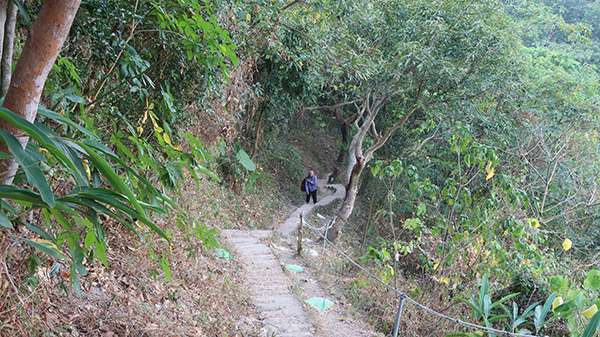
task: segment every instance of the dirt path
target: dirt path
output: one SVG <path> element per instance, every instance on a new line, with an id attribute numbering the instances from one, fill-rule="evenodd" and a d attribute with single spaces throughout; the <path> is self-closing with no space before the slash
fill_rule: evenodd
<path id="1" fill-rule="evenodd" d="M 227 230 L 222 232 L 229 242 L 234 245 L 237 257 L 244 263 L 246 276 L 245 287 L 251 292 L 254 303 L 260 312 L 259 319 L 265 324 L 259 336 L 297 337 L 306 336 L 377 336 L 373 332 L 363 329 L 361 324 L 346 315 L 345 305 L 334 298 L 328 290 L 319 283 L 317 273 L 304 266 L 305 272 L 301 273 L 284 272 L 286 264 L 304 265 L 301 258 L 297 257 L 294 250 L 269 243 L 268 239 L 273 235 L 273 231 L 249 231 Z M 298 226 L 300 213 L 306 214 L 312 210 L 315 205 L 305 204 L 290 215 L 290 217 L 275 230 L 287 240 L 293 239 Z M 318 311 L 298 301 L 297 297 L 304 299 L 320 297 L 332 300 L 336 304 L 324 312 Z M 322 190 L 334 187 L 335 193 L 322 198 L 317 205 L 326 205 L 337 199 L 343 198 L 345 191 L 342 185 L 333 185 L 329 187 L 319 186 Z"/>

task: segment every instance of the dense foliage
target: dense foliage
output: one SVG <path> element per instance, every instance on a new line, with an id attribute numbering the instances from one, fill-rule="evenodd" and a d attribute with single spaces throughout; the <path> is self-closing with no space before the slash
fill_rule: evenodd
<path id="1" fill-rule="evenodd" d="M 597 1 L 454 1 L 442 0 L 290 1 L 136 1 L 104 0 L 82 3 L 67 42 L 46 83 L 38 120 L 33 124 L 4 109 L 0 115 L 33 139 L 23 150 L 13 134 L 0 129 L 0 136 L 21 168 L 13 186 L 1 186 L 3 235 L 22 241 L 58 260 L 69 260 L 71 281 L 79 291 L 78 275 L 87 275 L 83 261 L 98 258 L 108 267 L 103 213 L 133 231 L 142 240 L 152 240 L 157 235 L 169 241 L 174 234 L 155 226 L 150 213 L 175 215 L 185 236 L 196 236 L 208 247 L 217 247 L 213 231 L 178 207 L 177 196 L 188 175 L 197 182 L 206 176 L 239 193 L 270 176 L 287 184 L 301 174 L 299 150 L 290 139 L 302 138 L 302 132 L 327 132 L 340 124 L 339 158 L 327 158 L 331 167 L 348 167 L 343 181 L 367 219 L 361 229 L 367 251 L 363 260 L 389 280 L 416 281 L 416 277 L 400 272 L 408 265 L 462 302 L 479 323 L 516 332 L 593 336 L 599 316 L 591 309 L 599 307 L 600 205 L 598 194 L 600 171 L 599 125 L 600 89 L 600 6 Z M 32 0 L 20 13 L 34 20 L 41 2 Z M 338 221 L 352 223 L 353 199 Z M 169 279 L 169 260 L 152 256 Z M 27 228 L 35 237 L 15 231 L 15 225 Z M 26 20 L 21 19 L 18 36 L 24 38 Z M 542 288 L 533 302 L 531 286 Z M 17 52 L 25 41 L 17 39 Z M 471 295 L 479 285 L 479 298 Z"/>

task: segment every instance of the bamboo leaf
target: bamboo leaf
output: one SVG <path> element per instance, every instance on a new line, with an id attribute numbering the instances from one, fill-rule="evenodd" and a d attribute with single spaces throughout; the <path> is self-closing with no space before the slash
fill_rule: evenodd
<path id="1" fill-rule="evenodd" d="M 46 240 L 56 245 L 56 241 L 55 240 L 52 236 L 42 229 L 35 225 L 28 223 L 23 222 L 23 223 L 26 227 L 27 228 L 33 232 L 34 232 L 39 235 Z"/>
<path id="2" fill-rule="evenodd" d="M 10 199 L 14 201 L 22 201 L 30 203 L 36 205 L 44 207 L 48 207 L 48 204 L 41 199 L 40 195 L 28 190 L 18 187 L 6 185 L 0 185 L 0 198 Z"/>
<path id="3" fill-rule="evenodd" d="M 43 107 L 44 106 L 38 106 L 38 114 L 45 117 L 52 119 L 63 124 L 65 124 L 75 129 L 89 137 L 91 139 L 97 141 L 101 141 L 95 134 L 84 128 L 77 123 L 70 119 L 50 110 Z"/>
<path id="4" fill-rule="evenodd" d="M 65 259 L 63 252 L 53 243 L 49 241 L 45 240 L 30 240 L 23 238 L 21 238 L 24 242 L 41 251 L 58 259 Z"/>
<path id="5" fill-rule="evenodd" d="M 1 208 L 2 209 L 6 210 L 12 214 L 12 215 L 17 216 L 18 214 L 16 210 L 10 204 L 3 200 L 0 200 L 0 204 Z"/>
<path id="6" fill-rule="evenodd" d="M 598 329 L 600 326 L 600 311 L 597 311 L 592 317 L 582 335 L 582 337 L 593 337 L 596 333 Z"/>
<path id="7" fill-rule="evenodd" d="M 16 162 L 21 166 L 27 177 L 28 182 L 37 188 L 40 193 L 42 200 L 52 207 L 54 206 L 54 195 L 42 171 L 39 166 L 39 163 L 34 161 L 32 157 L 25 151 L 17 138 L 7 131 L 3 129 L 0 129 L 0 136 L 8 146 L 10 151 L 13 155 Z"/>
<path id="8" fill-rule="evenodd" d="M 15 230 L 10 220 L 7 216 L 3 211 L 0 211 L 0 226 Z"/>

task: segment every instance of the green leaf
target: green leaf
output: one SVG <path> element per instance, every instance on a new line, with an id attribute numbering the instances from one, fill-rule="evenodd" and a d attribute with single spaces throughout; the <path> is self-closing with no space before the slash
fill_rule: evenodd
<path id="1" fill-rule="evenodd" d="M 0 185 L 0 198 L 10 199 L 14 201 L 22 201 L 26 202 L 44 207 L 48 207 L 48 205 L 43 201 L 39 195 L 31 191 L 21 188 L 13 186 L 5 185 Z"/>
<path id="2" fill-rule="evenodd" d="M 197 170 L 213 179 L 218 182 L 220 182 L 221 181 L 219 177 L 214 173 L 206 168 L 200 165 L 196 165 Z"/>
<path id="3" fill-rule="evenodd" d="M 1 209 L 7 210 L 9 212 L 13 215 L 16 216 L 18 215 L 18 213 L 10 204 L 3 200 L 0 200 L 0 203 Z"/>
<path id="4" fill-rule="evenodd" d="M 23 17 L 23 19 L 27 28 L 30 28 L 31 26 L 31 21 L 26 11 L 23 6 L 19 0 L 13 0 L 13 1 L 17 7 L 18 7 L 19 11 Z"/>
<path id="5" fill-rule="evenodd" d="M 304 269 L 302 267 L 295 265 L 286 265 L 286 268 L 291 271 L 298 273 L 304 272 Z"/>
<path id="6" fill-rule="evenodd" d="M 94 232 L 95 231 L 88 231 L 86 235 L 84 244 L 85 248 L 89 248 L 96 240 L 96 236 Z"/>
<path id="7" fill-rule="evenodd" d="M 82 298 L 81 286 L 80 285 L 75 267 L 75 265 L 72 265 L 71 267 L 70 278 L 70 283 L 71 287 L 75 288 L 76 291 L 80 299 Z"/>
<path id="8" fill-rule="evenodd" d="M 255 164 L 250 158 L 246 152 L 240 149 L 236 156 L 241 165 L 246 169 L 250 171 L 254 171 L 256 169 L 256 165 Z"/>
<path id="9" fill-rule="evenodd" d="M 218 257 L 227 259 L 232 260 L 232 257 L 230 253 L 225 250 L 221 248 L 218 248 L 214 250 L 214 254 Z"/>
<path id="10" fill-rule="evenodd" d="M 145 212 L 133 193 L 118 175 L 114 171 L 110 165 L 88 145 L 79 142 L 78 144 L 89 154 L 89 158 L 97 169 L 98 168 L 102 174 L 109 182 L 113 188 L 126 196 L 128 201 L 134 206 L 137 211 L 137 218 L 168 241 L 170 241 L 167 235 L 162 230 L 147 219 Z"/>
<path id="11" fill-rule="evenodd" d="M 50 207 L 54 207 L 55 200 L 54 199 L 54 195 L 42 171 L 39 166 L 39 163 L 33 160 L 32 156 L 27 153 L 22 147 L 19 141 L 9 132 L 3 129 L 0 129 L 0 136 L 8 146 L 10 151 L 13 155 L 15 160 L 19 166 L 21 166 L 27 177 L 27 181 L 39 190 L 42 200 L 47 203 Z"/>
<path id="12" fill-rule="evenodd" d="M 305 300 L 303 301 L 305 302 L 314 308 L 318 310 L 319 309 L 323 311 L 324 312 L 330 307 L 334 305 L 335 303 L 329 300 L 322 298 L 317 297 L 313 297 Z"/>
<path id="13" fill-rule="evenodd" d="M 600 311 L 597 311 L 592 317 L 589 322 L 581 337 L 594 337 L 594 336 L 599 329 L 600 325 Z"/>
<path id="14" fill-rule="evenodd" d="M 22 117 L 12 112 L 5 108 L 0 108 L 0 117 L 26 133 L 33 139 L 39 143 L 39 145 L 46 149 L 66 166 L 70 167 L 77 172 L 77 169 L 72 161 L 63 153 L 64 149 L 60 149 L 58 144 L 48 136 L 47 132 L 45 132 L 36 125 L 31 123 Z"/>
<path id="15" fill-rule="evenodd" d="M 39 235 L 46 240 L 54 244 L 56 244 L 56 240 L 49 234 L 45 231 L 37 226 L 29 223 L 22 223 L 30 230 L 35 233 Z"/>
<path id="16" fill-rule="evenodd" d="M 58 259 L 65 259 L 64 255 L 56 245 L 49 241 L 43 240 L 33 241 L 26 239 L 22 238 L 22 240 L 26 243 L 39 250 Z"/>
<path id="17" fill-rule="evenodd" d="M 100 141 L 100 139 L 94 134 L 85 128 L 68 118 L 60 115 L 53 111 L 47 109 L 40 105 L 38 108 L 38 114 L 47 118 L 49 118 L 61 123 L 65 124 L 73 128 L 87 136 L 96 141 Z"/>
<path id="18" fill-rule="evenodd" d="M 0 226 L 15 230 L 10 220 L 3 211 L 0 211 Z"/>
<path id="19" fill-rule="evenodd" d="M 588 275 L 585 281 L 584 280 L 584 285 L 593 289 L 593 290 L 597 290 L 600 289 L 600 271 L 596 270 L 597 269 L 593 269 L 588 272 Z"/>

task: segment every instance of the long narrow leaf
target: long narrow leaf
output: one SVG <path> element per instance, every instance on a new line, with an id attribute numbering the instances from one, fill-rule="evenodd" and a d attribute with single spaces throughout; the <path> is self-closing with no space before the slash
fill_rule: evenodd
<path id="1" fill-rule="evenodd" d="M 14 228 L 10 220 L 7 216 L 3 211 L 0 211 L 0 226 L 14 230 Z"/>
<path id="2" fill-rule="evenodd" d="M 599 329 L 600 325 L 600 311 L 598 311 L 592 317 L 582 335 L 582 337 L 593 337 Z"/>
<path id="3" fill-rule="evenodd" d="M 17 216 L 18 214 L 18 213 L 14 208 L 14 207 L 10 205 L 10 204 L 3 200 L 0 200 L 0 205 L 2 209 L 6 210 L 12 214 L 12 215 Z"/>
<path id="4" fill-rule="evenodd" d="M 510 294 L 504 297 L 498 301 L 494 302 L 491 306 L 492 309 L 508 300 L 518 295 L 518 293 L 512 293 L 514 294 Z"/>
<path id="5" fill-rule="evenodd" d="M 113 212 L 103 205 L 92 200 L 84 198 L 80 199 L 68 197 L 64 197 L 57 200 L 57 205 L 63 202 L 68 201 L 71 203 L 89 207 L 94 208 L 99 212 L 103 213 L 109 216 L 118 221 L 126 227 L 131 230 L 143 240 L 141 241 L 146 241 L 142 234 L 127 221 L 127 220 Z M 127 215 L 129 220 L 132 219 Z M 89 215 L 85 212 L 83 213 Z"/>
<path id="6" fill-rule="evenodd" d="M 84 128 L 77 123 L 72 120 L 57 113 L 47 109 L 39 105 L 38 110 L 38 114 L 45 117 L 52 119 L 56 121 L 67 125 L 79 131 L 87 136 L 92 140 L 99 141 L 99 138 L 94 134 L 88 130 Z"/>
<path id="7" fill-rule="evenodd" d="M 45 240 L 38 240 L 34 241 L 23 238 L 20 239 L 24 242 L 41 251 L 58 259 L 65 259 L 64 255 L 57 246 L 53 243 L 49 241 Z"/>
<path id="8" fill-rule="evenodd" d="M 39 166 L 39 163 L 34 161 L 31 155 L 28 155 L 17 138 L 7 131 L 0 128 L 0 136 L 8 146 L 10 151 L 13 155 L 16 162 L 21 166 L 27 177 L 28 182 L 37 188 L 40 193 L 42 200 L 52 207 L 54 206 L 54 195 L 42 171 Z"/>
<path id="9" fill-rule="evenodd" d="M 14 201 L 22 201 L 37 205 L 44 207 L 48 207 L 47 203 L 43 201 L 39 194 L 33 192 L 19 187 L 0 184 L 0 198 L 10 199 Z"/>
<path id="10" fill-rule="evenodd" d="M 0 108 L 0 117 L 26 133 L 28 135 L 39 143 L 43 147 L 46 149 L 60 161 L 63 165 L 76 170 L 73 164 L 65 154 L 59 148 L 54 140 L 53 140 L 37 126 L 31 123 L 22 117 L 12 112 L 5 108 Z"/>
<path id="11" fill-rule="evenodd" d="M 49 241 L 55 245 L 56 245 L 56 240 L 49 234 L 38 226 L 28 223 L 24 222 L 20 222 L 23 224 L 30 230 L 36 233 L 46 240 Z"/>
<path id="12" fill-rule="evenodd" d="M 19 11 L 23 17 L 23 19 L 27 27 L 30 28 L 31 26 L 31 21 L 26 11 L 21 3 L 21 1 L 17 0 L 12 0 L 15 4 L 18 7 Z"/>

